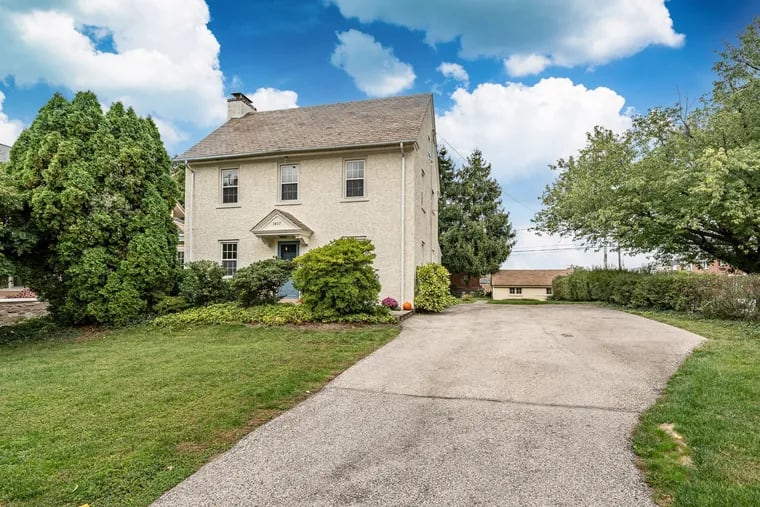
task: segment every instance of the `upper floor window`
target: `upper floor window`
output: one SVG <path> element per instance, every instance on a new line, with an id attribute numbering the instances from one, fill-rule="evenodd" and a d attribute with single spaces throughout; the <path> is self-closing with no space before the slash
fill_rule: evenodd
<path id="1" fill-rule="evenodd" d="M 292 164 L 280 166 L 280 201 L 289 201 L 298 200 L 298 188 L 299 166 Z"/>
<path id="2" fill-rule="evenodd" d="M 345 197 L 349 198 L 354 197 L 365 197 L 365 160 L 350 160 L 345 162 Z"/>
<path id="3" fill-rule="evenodd" d="M 222 204 L 234 204 L 238 203 L 238 169 L 221 169 L 222 189 Z"/>
<path id="4" fill-rule="evenodd" d="M 237 242 L 221 242 L 221 262 L 222 266 L 225 271 L 225 276 L 233 276 L 237 270 L 238 254 L 238 246 Z"/>

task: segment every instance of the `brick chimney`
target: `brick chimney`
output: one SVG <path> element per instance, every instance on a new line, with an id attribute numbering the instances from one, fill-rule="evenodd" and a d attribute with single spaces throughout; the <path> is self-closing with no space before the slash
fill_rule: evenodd
<path id="1" fill-rule="evenodd" d="M 244 116 L 249 113 L 257 111 L 252 102 L 247 96 L 239 92 L 232 93 L 232 98 L 227 99 L 228 109 L 227 119 L 239 118 Z"/>

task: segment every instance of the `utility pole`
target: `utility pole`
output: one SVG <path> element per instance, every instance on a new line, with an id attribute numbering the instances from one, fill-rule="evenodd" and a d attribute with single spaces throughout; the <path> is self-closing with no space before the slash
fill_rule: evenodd
<path id="1" fill-rule="evenodd" d="M 622 270 L 622 259 L 620 247 L 619 242 L 617 246 L 618 262 L 618 270 Z"/>
<path id="2" fill-rule="evenodd" d="M 608 250 L 607 245 L 605 242 L 603 250 L 604 254 L 604 260 L 603 261 L 604 269 L 608 269 Z"/>

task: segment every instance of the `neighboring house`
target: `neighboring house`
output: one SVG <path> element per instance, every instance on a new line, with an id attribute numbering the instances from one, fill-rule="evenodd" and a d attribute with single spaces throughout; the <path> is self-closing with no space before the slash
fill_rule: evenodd
<path id="1" fill-rule="evenodd" d="M 551 295 L 552 287 L 552 281 L 558 276 L 570 274 L 573 271 L 569 269 L 555 269 L 553 270 L 500 270 L 492 275 L 492 282 L 493 288 L 492 297 L 494 300 L 511 299 L 534 299 L 545 300 Z"/>
<path id="2" fill-rule="evenodd" d="M 491 275 L 489 274 L 479 277 L 475 276 L 471 276 L 468 284 L 466 280 L 467 279 L 467 275 L 463 273 L 455 273 L 450 275 L 450 290 L 456 295 L 460 295 L 466 293 L 477 293 L 490 294 L 492 290 L 491 281 Z"/>
<path id="3" fill-rule="evenodd" d="M 704 261 L 700 263 L 693 263 L 685 265 L 677 265 L 673 266 L 673 271 L 688 271 L 697 273 L 720 274 L 743 274 L 743 272 L 722 261 L 714 260 L 712 261 Z"/>
<path id="4" fill-rule="evenodd" d="M 14 294 L 24 288 L 20 286 L 20 281 L 18 277 L 8 276 L 7 279 L 3 278 L 3 286 L 0 290 L 0 298 L 4 298 L 8 295 Z M 0 143 L 0 163 L 8 162 L 9 160 L 11 147 L 4 144 Z"/>
<path id="5" fill-rule="evenodd" d="M 10 151 L 11 147 L 4 144 L 0 143 L 0 163 L 7 162 L 9 161 L 10 155 Z"/>
<path id="6" fill-rule="evenodd" d="M 185 212 L 184 208 L 180 203 L 176 203 L 172 211 L 172 219 L 177 229 L 178 234 L 177 255 L 177 259 L 180 267 L 183 267 L 185 263 L 185 247 L 184 243 L 185 227 Z"/>
<path id="7" fill-rule="evenodd" d="M 186 163 L 185 232 L 185 261 L 208 259 L 219 261 L 230 275 L 250 263 L 275 256 L 288 259 L 344 236 L 370 239 L 376 248 L 375 264 L 382 287 L 380 297 L 392 296 L 400 301 L 413 300 L 416 266 L 439 261 L 437 202 L 439 189 L 433 98 L 430 94 L 407 96 L 272 111 L 258 112 L 246 96 L 236 92 L 228 102 L 228 121 L 178 158 Z"/>

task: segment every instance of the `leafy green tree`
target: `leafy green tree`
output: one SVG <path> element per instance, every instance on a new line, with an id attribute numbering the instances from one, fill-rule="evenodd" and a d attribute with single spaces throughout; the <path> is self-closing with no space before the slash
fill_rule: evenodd
<path id="1" fill-rule="evenodd" d="M 178 188 L 178 202 L 184 206 L 185 202 L 185 174 L 186 164 L 178 161 L 174 161 L 172 165 L 172 178 L 176 181 Z"/>
<path id="2" fill-rule="evenodd" d="M 2 218 L 3 256 L 14 264 L 27 284 L 50 303 L 50 310 L 57 319 L 66 323 L 103 322 L 123 323 L 149 310 L 171 287 L 176 264 L 177 233 L 169 215 L 177 196 L 177 187 L 170 175 L 170 163 L 153 120 L 138 117 L 133 110 L 116 103 L 104 114 L 94 94 L 80 91 L 70 103 L 58 93 L 43 107 L 29 128 L 22 133 L 12 149 L 10 161 L 0 177 L 0 211 Z"/>
<path id="3" fill-rule="evenodd" d="M 509 221 L 509 215 L 503 210 L 500 185 L 491 175 L 491 165 L 484 160 L 480 150 L 474 150 L 463 167 L 457 170 L 443 147 L 439 153 L 439 169 L 441 176 L 441 193 L 439 203 L 439 240 L 442 256 L 442 264 L 452 273 L 464 273 L 467 279 L 496 271 L 508 257 L 514 244 L 515 234 Z"/>
<path id="4" fill-rule="evenodd" d="M 369 240 L 359 240 L 352 238 L 343 238 L 334 240 L 326 245 L 312 249 L 294 260 L 296 268 L 293 274 L 294 287 L 301 292 L 303 303 L 317 319 L 330 319 L 353 314 L 374 313 L 381 287 L 378 277 L 373 267 L 375 257 L 374 246 Z"/>
<path id="5" fill-rule="evenodd" d="M 690 111 L 681 106 L 651 110 L 647 115 L 634 119 L 632 128 L 619 136 L 599 127 L 588 136 L 586 145 L 576 157 L 558 161 L 556 168 L 562 171 L 552 185 L 543 194 L 544 209 L 533 218 L 538 230 L 569 236 L 599 245 L 610 239 L 632 252 L 654 252 L 660 256 L 692 261 L 718 259 L 749 273 L 760 272 L 760 111 L 760 17 L 740 36 L 740 47 L 728 46 L 714 68 L 718 76 L 712 94 L 704 98 L 700 107 Z"/>

